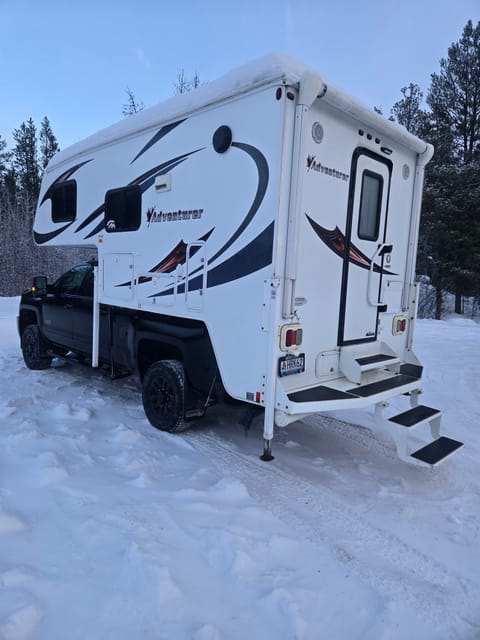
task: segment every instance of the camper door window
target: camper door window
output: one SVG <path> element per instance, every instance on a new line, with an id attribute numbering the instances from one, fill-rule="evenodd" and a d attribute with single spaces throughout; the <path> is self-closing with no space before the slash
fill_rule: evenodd
<path id="1" fill-rule="evenodd" d="M 110 190 L 106 193 L 105 204 L 105 230 L 109 233 L 131 231 L 135 231 L 140 227 L 141 221 L 141 187 L 137 185 L 133 185 L 122 188 Z"/>
<path id="2" fill-rule="evenodd" d="M 362 176 L 362 185 L 358 226 L 358 237 L 363 240 L 374 241 L 378 240 L 381 211 L 383 184 L 383 177 L 376 173 L 366 170 Z"/>

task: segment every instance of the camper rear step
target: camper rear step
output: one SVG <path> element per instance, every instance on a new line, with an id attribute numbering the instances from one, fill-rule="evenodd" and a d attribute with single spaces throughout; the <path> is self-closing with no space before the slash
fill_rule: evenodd
<path id="1" fill-rule="evenodd" d="M 463 443 L 447 437 L 442 436 L 411 454 L 411 457 L 416 459 L 429 465 L 434 466 L 445 459 L 457 450 L 463 446 Z"/>
<path id="2" fill-rule="evenodd" d="M 417 405 L 417 406 L 388 419 L 390 421 L 405 427 L 414 427 L 426 422 L 428 422 L 435 417 L 441 417 L 441 411 L 433 408 L 422 405 Z"/>
<path id="3" fill-rule="evenodd" d="M 362 384 L 363 380 L 362 374 L 368 371 L 384 369 L 393 372 L 398 373 L 400 369 L 400 359 L 389 346 L 382 342 L 374 342 L 374 343 L 343 347 L 340 353 L 340 369 L 344 376 L 350 381 L 358 384 Z"/>
<path id="4" fill-rule="evenodd" d="M 383 417 L 384 403 L 379 403 L 376 407 L 376 421 L 379 426 L 384 426 L 395 441 L 398 456 L 403 460 L 412 464 L 432 467 L 440 463 L 462 446 L 463 443 L 444 436 L 440 436 L 441 411 L 437 409 L 423 405 L 417 405 L 406 411 L 388 418 Z M 410 430 L 424 424 L 428 423 L 433 441 L 408 455 L 407 442 L 408 434 Z"/>
<path id="5" fill-rule="evenodd" d="M 376 368 L 399 362 L 399 358 L 395 358 L 394 356 L 385 354 L 375 354 L 368 356 L 364 357 L 356 358 L 356 362 L 361 366 L 362 370 L 367 370 Z"/>

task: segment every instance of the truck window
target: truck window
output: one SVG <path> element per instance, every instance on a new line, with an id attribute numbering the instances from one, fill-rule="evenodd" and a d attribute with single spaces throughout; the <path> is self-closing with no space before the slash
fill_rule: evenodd
<path id="1" fill-rule="evenodd" d="M 75 180 L 70 180 L 54 185 L 52 188 L 51 203 L 52 201 L 52 211 L 51 213 L 53 222 L 71 222 L 75 220 L 76 216 L 77 193 Z"/>
<path id="2" fill-rule="evenodd" d="M 123 188 L 111 190 L 106 193 L 105 204 L 105 230 L 109 233 L 131 231 L 137 230 L 140 226 L 141 222 L 141 187 L 137 185 L 130 185 Z"/>
<path id="3" fill-rule="evenodd" d="M 383 177 L 376 173 L 366 170 L 362 176 L 362 185 L 358 226 L 358 237 L 364 240 L 375 241 L 378 239 L 383 185 Z"/>
<path id="4" fill-rule="evenodd" d="M 91 266 L 87 264 L 82 264 L 74 267 L 60 277 L 55 284 L 54 287 L 56 294 L 60 296 L 67 295 L 86 295 L 83 285 L 85 280 L 92 272 Z"/>

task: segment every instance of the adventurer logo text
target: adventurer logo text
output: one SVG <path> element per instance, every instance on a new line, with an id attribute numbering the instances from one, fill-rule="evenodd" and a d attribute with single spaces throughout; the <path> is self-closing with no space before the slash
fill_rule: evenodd
<path id="1" fill-rule="evenodd" d="M 307 155 L 307 171 L 312 170 L 344 181 L 348 181 L 349 175 L 337 170 L 333 168 L 328 167 L 324 165 L 320 162 L 316 160 L 316 156 L 312 155 Z"/>
<path id="2" fill-rule="evenodd" d="M 155 206 L 148 208 L 146 212 L 148 226 L 152 223 L 162 222 L 177 221 L 201 219 L 204 209 L 183 210 L 169 211 L 166 212 L 162 211 L 157 211 Z"/>

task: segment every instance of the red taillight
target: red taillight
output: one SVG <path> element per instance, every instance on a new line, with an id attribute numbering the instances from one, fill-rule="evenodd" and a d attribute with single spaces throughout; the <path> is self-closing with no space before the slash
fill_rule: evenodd
<path id="1" fill-rule="evenodd" d="M 290 324 L 288 325 L 282 325 L 280 332 L 280 346 L 281 350 L 286 351 L 295 351 L 302 344 L 303 340 L 303 327 L 299 324 Z"/>
<path id="2" fill-rule="evenodd" d="M 395 316 L 393 319 L 392 328 L 392 332 L 394 336 L 402 334 L 406 331 L 407 323 L 407 318 L 404 316 Z"/>
<path id="3" fill-rule="evenodd" d="M 285 342 L 285 346 L 289 348 L 295 346 L 300 346 L 302 342 L 303 336 L 303 329 L 298 329 L 294 330 L 290 329 L 286 331 Z"/>
<path id="4" fill-rule="evenodd" d="M 286 347 L 291 347 L 295 345 L 296 345 L 297 331 L 295 330 L 291 330 L 291 329 L 286 332 L 286 334 L 285 343 Z"/>

